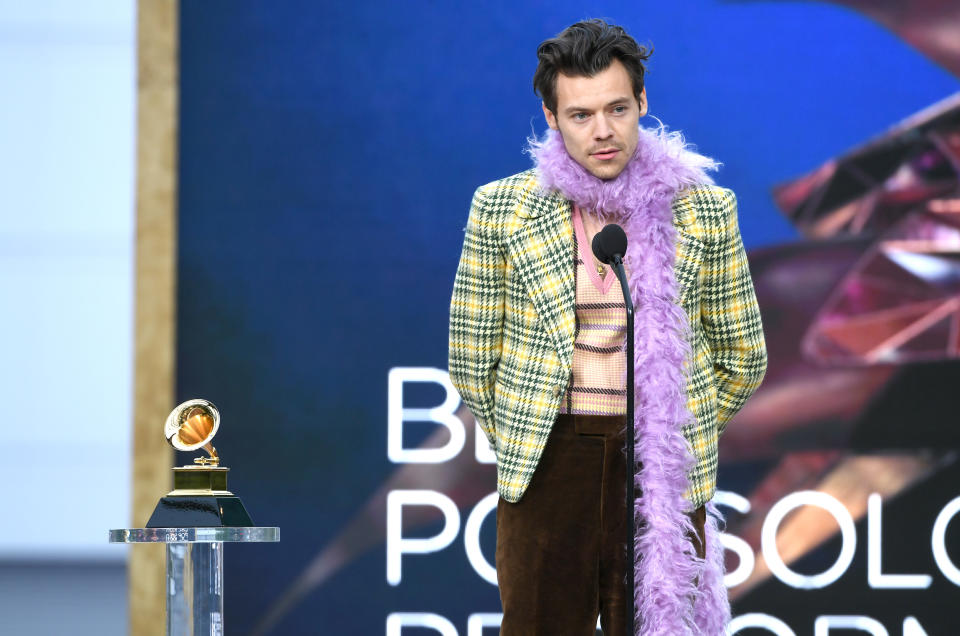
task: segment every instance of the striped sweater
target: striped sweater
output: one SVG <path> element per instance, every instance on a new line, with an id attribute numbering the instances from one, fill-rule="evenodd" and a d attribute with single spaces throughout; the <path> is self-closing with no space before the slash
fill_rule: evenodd
<path id="1" fill-rule="evenodd" d="M 604 265 L 605 274 L 601 277 L 597 270 L 579 206 L 573 205 L 572 219 L 574 244 L 575 310 L 576 320 L 571 381 L 561 405 L 561 413 L 601 415 L 621 415 L 626 413 L 626 360 L 625 356 L 626 320 L 622 291 L 615 274 L 609 266 Z"/>

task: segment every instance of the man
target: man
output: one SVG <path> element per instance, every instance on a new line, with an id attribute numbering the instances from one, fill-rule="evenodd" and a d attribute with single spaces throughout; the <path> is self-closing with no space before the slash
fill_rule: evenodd
<path id="1" fill-rule="evenodd" d="M 760 316 L 737 222 L 735 197 L 712 183 L 706 172 L 717 164 L 689 150 L 678 134 L 638 126 L 647 109 L 643 62 L 650 56 L 621 28 L 592 20 L 575 24 L 540 46 L 534 82 L 550 129 L 543 140 L 530 143 L 536 168 L 480 187 L 474 195 L 451 303 L 449 372 L 452 380 L 496 452 L 498 493 L 496 566 L 504 612 L 501 635 L 592 635 L 599 614 L 604 635 L 624 635 L 628 605 L 642 634 L 721 634 L 729 616 L 716 523 L 706 508 L 715 491 L 718 435 L 761 382 L 767 363 Z M 593 257 L 589 244 L 606 221 L 622 224 L 630 240 L 624 261 L 635 306 L 636 368 L 636 460 L 637 563 L 626 563 L 625 459 L 623 451 L 626 405 L 624 343 L 626 328 L 623 298 L 612 271 Z M 637 601 L 625 599 L 623 582 L 633 569 Z"/>

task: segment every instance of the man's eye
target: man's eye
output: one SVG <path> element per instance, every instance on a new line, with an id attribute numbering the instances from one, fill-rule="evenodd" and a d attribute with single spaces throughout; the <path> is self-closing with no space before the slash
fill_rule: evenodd
<path id="1" fill-rule="evenodd" d="M 575 120 L 582 121 L 586 119 L 587 115 L 584 113 L 576 113 L 572 116 Z"/>
<path id="2" fill-rule="evenodd" d="M 617 106 L 614 108 L 614 112 L 618 113 L 622 113 L 626 111 L 626 107 L 621 105 L 622 106 Z"/>

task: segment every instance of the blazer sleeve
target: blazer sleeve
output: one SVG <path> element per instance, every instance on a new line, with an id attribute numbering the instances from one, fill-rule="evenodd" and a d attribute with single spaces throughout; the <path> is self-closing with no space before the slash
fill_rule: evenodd
<path id="1" fill-rule="evenodd" d="M 720 198 L 721 215 L 719 220 L 718 239 L 707 254 L 707 279 L 702 290 L 701 319 L 707 341 L 713 356 L 713 365 L 717 391 L 718 433 L 722 432 L 728 423 L 759 386 L 766 372 L 767 356 L 762 322 L 745 250 L 738 226 L 736 197 L 732 191 L 723 188 Z"/>
<path id="2" fill-rule="evenodd" d="M 485 215 L 487 205 L 482 190 L 478 189 L 473 197 L 461 255 L 455 279 L 450 309 L 449 348 L 449 373 L 452 382 L 471 411 L 485 434 L 492 448 L 496 447 L 494 412 L 494 385 L 502 348 L 502 332 L 504 323 L 506 262 L 499 244 L 496 225 Z"/>

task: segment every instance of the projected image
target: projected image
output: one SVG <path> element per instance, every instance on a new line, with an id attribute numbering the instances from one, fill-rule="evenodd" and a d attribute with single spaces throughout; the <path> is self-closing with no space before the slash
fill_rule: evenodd
<path id="1" fill-rule="evenodd" d="M 823 614 L 860 604 L 864 613 L 860 624 L 820 615 L 821 625 L 874 630 L 942 629 L 955 623 L 926 605 L 955 592 L 960 531 L 950 525 L 960 503 L 955 489 L 960 431 L 953 414 L 960 367 L 960 93 L 922 110 L 873 140 L 772 191 L 777 205 L 806 239 L 797 244 L 758 249 L 751 253 L 751 267 L 767 330 L 770 365 L 763 385 L 722 439 L 721 456 L 728 464 L 759 462 L 770 465 L 745 498 L 727 497 L 732 512 L 728 532 L 738 538 L 728 562 L 731 597 L 739 610 L 772 613 L 795 627 L 814 621 L 809 609 L 799 608 L 788 588 L 805 590 L 806 599 Z M 845 3 L 868 13 L 956 75 L 960 74 L 960 55 L 946 37 L 960 38 L 960 12 L 941 3 Z M 766 615 L 741 625 L 781 629 Z M 876 597 L 877 590 L 902 591 L 899 596 Z M 930 591 L 918 604 L 918 590 Z"/>
<path id="2" fill-rule="evenodd" d="M 772 361 L 763 386 L 724 436 L 722 455 L 727 461 L 774 461 L 774 465 L 749 496 L 749 513 L 731 523 L 730 532 L 744 539 L 755 554 L 756 568 L 731 591 L 732 598 L 741 598 L 772 575 L 762 548 L 762 529 L 773 507 L 792 491 L 807 489 L 832 495 L 856 522 L 868 513 L 871 493 L 890 501 L 921 483 L 928 484 L 953 471 L 960 434 L 950 417 L 953 389 L 960 375 L 960 198 L 960 97 L 951 97 L 864 147 L 824 165 L 810 175 L 775 189 L 778 204 L 809 239 L 787 248 L 766 248 L 752 255 L 752 268 L 764 317 L 777 326 L 767 337 Z M 838 520 L 821 510 L 804 508 L 781 523 L 775 538 L 778 556 L 788 567 L 838 532 Z M 808 578 L 797 577 L 798 586 L 820 586 Z M 951 561 L 942 561 L 945 577 L 953 576 Z"/>

